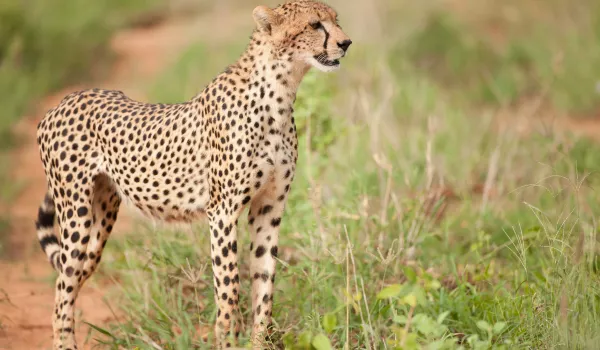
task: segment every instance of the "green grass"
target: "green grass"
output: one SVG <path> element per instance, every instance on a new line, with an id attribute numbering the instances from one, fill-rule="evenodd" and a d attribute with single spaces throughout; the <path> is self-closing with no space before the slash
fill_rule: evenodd
<path id="1" fill-rule="evenodd" d="M 599 202 L 600 144 L 568 134 L 518 133 L 514 127 L 498 133 L 493 116 L 521 100 L 542 92 L 554 108 L 574 113 L 597 110 L 599 101 L 585 89 L 599 70 L 588 26 L 570 28 L 570 35 L 538 37 L 539 30 L 531 29 L 499 48 L 488 45 L 484 33 L 474 31 L 451 13 L 434 12 L 415 28 L 404 28 L 399 20 L 386 24 L 411 34 L 391 38 L 389 44 L 356 42 L 338 74 L 325 75 L 311 71 L 301 86 L 295 107 L 300 138 L 298 171 L 282 223 L 274 312 L 275 329 L 273 348 L 302 349 L 498 349 L 527 348 L 596 349 L 600 343 L 600 280 L 597 250 Z M 116 348 L 165 349 L 211 348 L 198 336 L 211 332 L 215 314 L 206 223 L 196 225 L 193 232 L 140 229 L 134 235 L 109 241 L 102 272 L 117 277 L 125 321 L 100 330 L 101 341 Z M 150 89 L 154 98 L 174 102 L 189 98 L 239 54 L 243 45 L 209 47 L 202 43 L 192 46 Z M 249 324 L 248 232 L 245 218 L 239 221 L 241 302 L 245 325 Z M 563 71 L 550 73 L 551 57 L 542 54 L 562 45 L 569 54 L 579 51 L 577 62 L 564 57 Z M 568 44 L 570 37 L 579 33 L 580 42 Z M 240 341 L 247 345 L 248 326 Z M 573 91 L 571 81 L 582 81 Z"/>
<path id="2" fill-rule="evenodd" d="M 461 22 L 447 12 L 433 12 L 409 40 L 396 43 L 393 57 L 406 56 L 414 67 L 455 92 L 453 97 L 464 100 L 469 105 L 481 103 L 500 107 L 516 103 L 524 98 L 542 96 L 556 109 L 575 115 L 588 115 L 596 112 L 598 105 L 598 82 L 600 54 L 597 43 L 600 38 L 600 7 L 597 3 L 583 0 L 570 11 L 564 10 L 564 14 L 547 19 L 537 17 L 524 11 L 520 22 L 534 21 L 537 25 L 533 28 L 531 23 L 506 23 L 497 30 L 505 39 L 503 43 L 497 44 L 486 35 L 484 30 Z M 503 11 L 502 4 L 490 5 L 490 11 Z M 556 24 L 560 21 L 569 23 L 562 26 Z M 555 11 L 561 11 L 561 6 L 556 6 Z M 504 19 L 491 18 L 496 22 Z M 576 22 L 575 28 L 570 21 Z"/>

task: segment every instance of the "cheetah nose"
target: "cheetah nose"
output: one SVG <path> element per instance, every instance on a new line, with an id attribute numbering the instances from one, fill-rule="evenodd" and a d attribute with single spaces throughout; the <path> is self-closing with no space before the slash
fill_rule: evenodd
<path id="1" fill-rule="evenodd" d="M 351 44 L 352 44 L 352 41 L 348 39 L 337 43 L 338 47 L 339 47 L 346 52 Z"/>

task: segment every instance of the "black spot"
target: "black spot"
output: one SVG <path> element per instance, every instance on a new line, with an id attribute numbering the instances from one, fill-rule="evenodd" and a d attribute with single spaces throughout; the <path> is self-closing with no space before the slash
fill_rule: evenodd
<path id="1" fill-rule="evenodd" d="M 281 219 L 282 218 L 273 218 L 271 222 L 271 225 L 274 227 L 278 227 L 280 225 Z"/>
<path id="2" fill-rule="evenodd" d="M 256 258 L 260 258 L 261 257 L 265 254 L 266 250 L 264 246 L 260 245 L 256 248 L 256 250 L 255 254 Z"/>
<path id="3" fill-rule="evenodd" d="M 275 257 L 279 256 L 278 255 L 278 248 L 277 246 L 273 246 L 270 251 L 272 256 Z"/>
<path id="4" fill-rule="evenodd" d="M 262 209 L 262 215 L 265 215 L 269 213 L 274 208 L 270 205 L 265 205 Z"/>
<path id="5" fill-rule="evenodd" d="M 78 216 L 80 217 L 84 217 L 88 213 L 88 209 L 85 207 L 80 207 L 77 211 Z"/>

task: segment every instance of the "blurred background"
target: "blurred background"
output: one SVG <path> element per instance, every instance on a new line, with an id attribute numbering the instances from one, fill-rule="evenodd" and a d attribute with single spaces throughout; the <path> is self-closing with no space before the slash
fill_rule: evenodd
<path id="1" fill-rule="evenodd" d="M 595 0 L 423 0 L 329 0 L 339 14 L 341 27 L 355 42 L 336 73 L 309 72 L 299 90 L 294 111 L 301 141 L 298 170 L 283 223 L 274 308 L 275 332 L 271 348 L 304 349 L 445 349 L 532 348 L 599 349 L 600 312 L 598 242 L 600 135 L 600 2 Z M 180 102 L 190 98 L 243 52 L 254 25 L 250 11 L 259 4 L 276 5 L 274 1 L 109 0 L 92 2 L 58 0 L 0 0 L 0 329 L 0 349 L 50 348 L 54 276 L 35 238 L 33 220 L 45 192 L 45 180 L 35 141 L 35 127 L 46 111 L 70 92 L 89 87 L 120 89 L 133 98 L 151 102 Z M 190 227 L 161 227 L 130 216 L 124 207 L 96 277 L 87 282 L 78 301 L 79 341 L 83 348 L 172 349 L 211 348 L 202 338 L 211 334 L 215 315 L 207 229 L 203 222 Z M 251 321 L 247 260 L 249 242 L 245 218 L 240 221 L 242 297 L 241 304 L 246 327 Z M 245 345 L 249 330 L 240 339 Z"/>

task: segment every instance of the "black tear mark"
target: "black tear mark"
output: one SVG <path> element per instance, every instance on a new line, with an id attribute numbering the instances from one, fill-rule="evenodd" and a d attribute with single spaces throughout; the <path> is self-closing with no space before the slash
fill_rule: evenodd
<path id="1" fill-rule="evenodd" d="M 324 46 L 323 46 L 325 50 L 327 49 L 327 45 L 329 37 L 329 34 L 327 30 L 322 26 L 323 27 L 321 27 L 325 34 L 325 37 Z"/>

